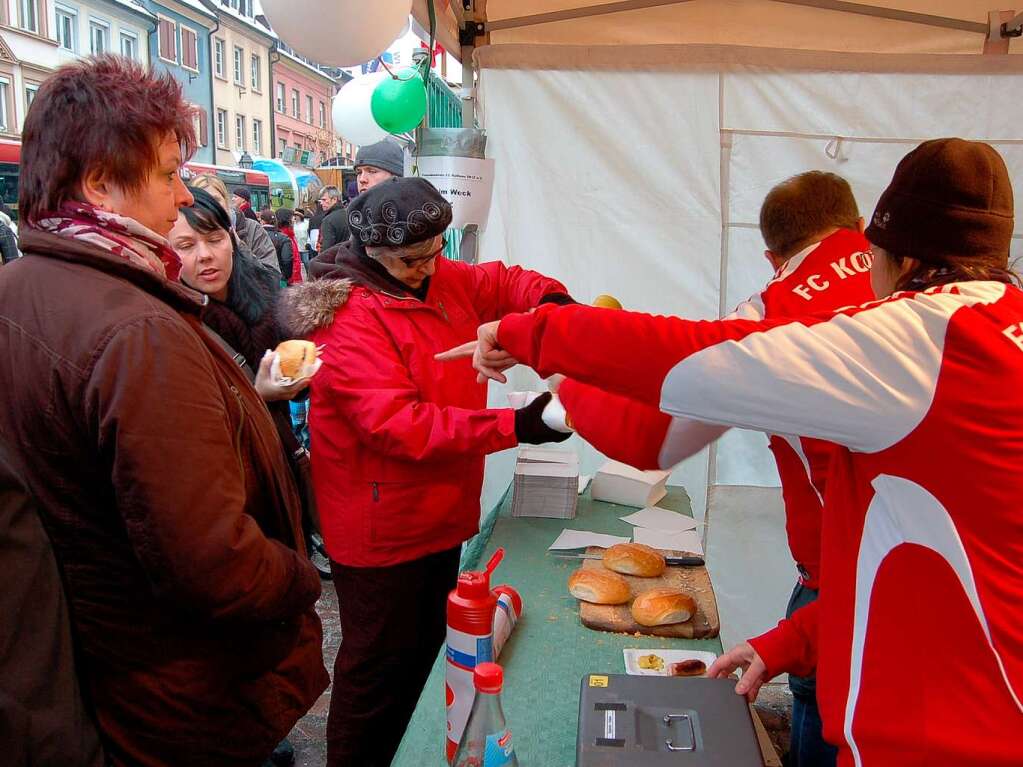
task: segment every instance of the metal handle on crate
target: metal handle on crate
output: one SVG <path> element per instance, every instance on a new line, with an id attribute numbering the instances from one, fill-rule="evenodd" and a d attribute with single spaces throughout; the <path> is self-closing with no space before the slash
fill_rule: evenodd
<path id="1" fill-rule="evenodd" d="M 688 752 L 696 750 L 696 741 L 694 724 L 691 718 L 688 714 L 668 714 L 663 717 L 664 724 L 670 727 L 673 721 L 683 721 L 688 722 L 691 745 L 687 746 L 676 746 L 671 739 L 664 741 L 669 752 Z"/>

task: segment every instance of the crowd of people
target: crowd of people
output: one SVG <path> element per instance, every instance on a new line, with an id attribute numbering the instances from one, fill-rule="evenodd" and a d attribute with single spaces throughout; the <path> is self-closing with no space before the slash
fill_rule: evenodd
<path id="1" fill-rule="evenodd" d="M 1023 294 L 1008 263 L 1014 204 L 1006 166 L 991 146 L 954 139 L 927 141 L 902 160 L 867 227 L 846 181 L 814 170 L 777 184 L 762 204 L 760 225 L 774 275 L 762 291 L 719 322 L 698 322 L 580 306 L 557 279 L 499 263 L 468 266 L 442 257 L 452 208 L 427 180 L 403 177 L 402 148 L 390 139 L 360 151 L 355 195 L 324 187 L 315 210 L 252 210 L 251 197 L 205 175 L 184 184 L 178 171 L 196 145 L 191 110 L 175 80 L 119 58 L 103 57 L 64 66 L 40 88 L 24 124 L 17 257 L 0 271 L 0 385 L 10 406 L 0 411 L 0 538 L 8 582 L 0 594 L 0 737 L 11 765 L 256 767 L 291 763 L 287 734 L 329 684 L 315 604 L 328 574 L 338 594 L 342 642 L 333 669 L 326 744 L 331 767 L 389 766 L 445 635 L 445 601 L 456 580 L 461 544 L 477 531 L 484 457 L 517 445 L 564 441 L 575 431 L 607 454 L 641 468 L 671 468 L 735 426 L 767 431 L 782 481 L 790 548 L 800 570 L 786 615 L 777 628 L 727 651 L 708 671 L 714 677 L 745 669 L 735 691 L 752 699 L 766 679 L 788 671 L 794 696 L 792 765 L 1019 764 L 1015 735 L 1023 724 L 1023 638 L 1014 610 L 1023 600 L 1023 539 L 1019 524 L 1023 420 L 1010 395 L 1023 376 Z M 522 408 L 488 408 L 485 382 L 517 363 L 532 366 L 555 388 Z M 298 337 L 320 348 L 320 367 L 311 379 L 283 379 L 274 371 L 273 348 Z M 319 548 L 324 560 L 319 574 L 308 555 Z"/>

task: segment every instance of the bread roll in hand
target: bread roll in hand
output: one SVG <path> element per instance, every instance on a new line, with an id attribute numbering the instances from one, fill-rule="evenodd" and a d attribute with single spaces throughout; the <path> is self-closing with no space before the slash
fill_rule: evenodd
<path id="1" fill-rule="evenodd" d="M 604 569 L 594 568 L 578 570 L 571 575 L 568 582 L 569 590 L 572 596 L 584 601 L 596 604 L 607 604 L 612 605 L 623 604 L 629 601 L 631 594 L 628 582 L 620 575 Z"/>
<path id="2" fill-rule="evenodd" d="M 633 543 L 620 543 L 612 546 L 605 551 L 603 557 L 603 563 L 605 567 L 613 571 L 629 575 L 645 577 L 656 577 L 662 574 L 667 566 L 664 556 L 657 550 L 643 544 Z"/>
<path id="3" fill-rule="evenodd" d="M 281 376 L 293 379 L 298 378 L 303 370 L 315 363 L 318 355 L 316 345 L 309 341 L 301 340 L 288 340 L 279 344 L 275 351 L 279 355 Z"/>
<path id="4" fill-rule="evenodd" d="M 639 625 L 650 627 L 680 623 L 690 620 L 696 611 L 696 604 L 692 597 L 672 587 L 659 587 L 643 592 L 636 597 L 631 606 L 631 614 Z"/>

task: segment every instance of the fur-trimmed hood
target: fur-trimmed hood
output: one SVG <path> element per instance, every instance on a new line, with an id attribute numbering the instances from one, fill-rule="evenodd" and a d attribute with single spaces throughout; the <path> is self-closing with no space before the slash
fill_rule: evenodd
<path id="1" fill-rule="evenodd" d="M 280 325 L 290 337 L 306 337 L 314 331 L 330 325 L 337 310 L 347 302 L 353 287 L 359 286 L 375 291 L 401 296 L 413 296 L 409 288 L 388 274 L 384 268 L 358 251 L 350 241 L 329 248 L 310 262 L 307 268 L 312 280 L 288 288 L 284 291 L 278 304 L 277 317 Z"/>
<path id="2" fill-rule="evenodd" d="M 301 338 L 308 337 L 313 331 L 331 325 L 336 311 L 347 302 L 354 284 L 350 278 L 309 281 L 292 286 L 283 291 L 277 306 L 277 316 L 279 324 L 287 336 Z"/>

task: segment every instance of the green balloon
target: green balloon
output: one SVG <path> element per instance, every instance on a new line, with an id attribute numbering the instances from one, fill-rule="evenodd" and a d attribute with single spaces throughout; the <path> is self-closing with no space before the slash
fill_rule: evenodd
<path id="1" fill-rule="evenodd" d="M 421 123 L 425 115 L 427 106 L 427 97 L 425 85 L 417 70 L 413 68 L 407 68 L 396 74 L 398 79 L 391 77 L 384 78 L 374 90 L 371 99 L 371 110 L 374 118 L 380 127 L 392 134 L 411 131 Z"/>

